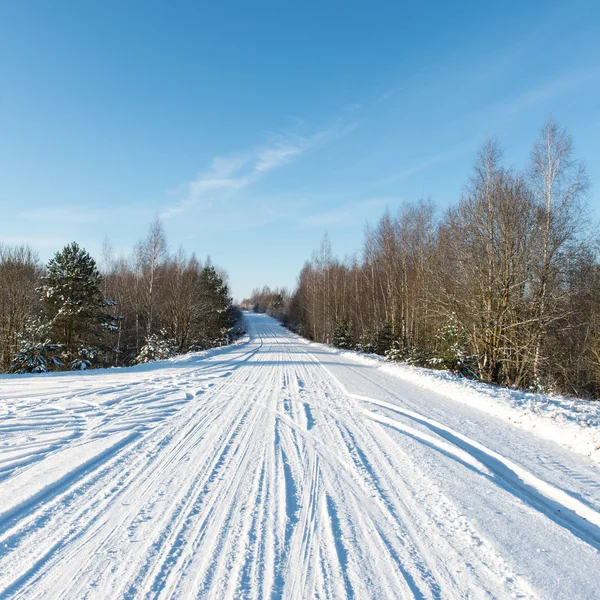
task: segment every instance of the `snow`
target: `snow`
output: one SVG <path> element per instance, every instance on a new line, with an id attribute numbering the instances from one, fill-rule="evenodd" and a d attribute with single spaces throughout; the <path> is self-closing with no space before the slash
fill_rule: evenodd
<path id="1" fill-rule="evenodd" d="M 421 368 L 403 364 L 391 363 L 379 356 L 350 351 L 343 351 L 344 357 L 380 368 L 384 372 L 429 390 L 440 393 L 451 399 L 505 420 L 512 424 L 534 432 L 541 437 L 552 440 L 575 452 L 590 456 L 596 461 L 600 461 L 600 402 L 577 399 L 554 395 L 548 395 L 486 384 L 455 375 L 449 372 Z"/>
<path id="2" fill-rule="evenodd" d="M 0 378 L 0 598 L 600 598 L 600 464 L 582 453 L 598 413 L 570 400 L 536 397 L 535 401 L 526 394 L 481 386 L 443 374 L 405 367 L 303 341 L 264 315 L 247 315 L 249 335 L 234 345 L 130 368 Z M 515 424 L 527 410 L 535 427 Z M 555 424 L 566 435 L 555 437 L 546 422 Z"/>
<path id="3" fill-rule="evenodd" d="M 29 505 L 35 504 L 42 497 L 62 485 L 68 484 L 69 480 L 74 479 L 95 462 L 100 461 L 110 453 L 129 442 L 135 434 L 129 433 L 121 433 L 85 443 L 68 447 L 62 452 L 50 455 L 45 460 L 29 469 L 21 472 L 7 481 L 0 489 L 0 524 L 16 513 L 25 511 Z"/>

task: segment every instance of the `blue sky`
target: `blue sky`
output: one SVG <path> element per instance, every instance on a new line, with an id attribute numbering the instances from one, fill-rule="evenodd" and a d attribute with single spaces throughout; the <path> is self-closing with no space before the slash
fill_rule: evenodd
<path id="1" fill-rule="evenodd" d="M 233 294 L 240 299 L 255 286 L 293 286 L 302 265 L 328 230 L 334 251 L 342 256 L 360 248 L 366 221 L 375 222 L 387 206 L 393 212 L 401 202 L 429 195 L 442 208 L 457 201 L 467 180 L 475 151 L 488 135 L 500 136 L 508 164 L 524 167 L 540 126 L 551 113 L 574 136 L 576 155 L 586 161 L 593 185 L 590 200 L 595 215 L 600 217 L 600 11 L 595 2 L 362 2 L 112 2 L 0 1 L 0 242 L 32 244 L 44 260 L 73 239 L 98 256 L 105 235 L 119 253 L 128 253 L 156 213 L 162 215 L 172 251 L 184 246 L 228 270 Z"/>

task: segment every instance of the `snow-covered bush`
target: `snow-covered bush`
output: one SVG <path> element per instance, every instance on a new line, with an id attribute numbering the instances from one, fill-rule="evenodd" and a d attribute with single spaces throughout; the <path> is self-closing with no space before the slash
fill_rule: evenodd
<path id="1" fill-rule="evenodd" d="M 13 357 L 10 368 L 11 373 L 44 373 L 58 368 L 63 364 L 59 356 L 63 345 L 52 342 L 51 336 L 51 324 L 43 321 L 38 318 L 28 320 L 25 331 L 19 336 L 19 350 Z"/>
<path id="2" fill-rule="evenodd" d="M 394 341 L 392 328 L 390 323 L 386 322 L 377 330 L 373 333 L 361 336 L 360 341 L 354 345 L 354 349 L 361 352 L 377 354 L 384 357 L 391 348 Z"/>
<path id="3" fill-rule="evenodd" d="M 163 360 L 174 356 L 177 352 L 177 347 L 173 340 L 169 339 L 165 330 L 161 330 L 160 334 L 151 334 L 146 338 L 145 343 L 135 361 L 137 364 L 145 363 L 157 360 Z"/>
<path id="4" fill-rule="evenodd" d="M 468 336 L 457 321 L 456 317 L 452 316 L 448 322 L 437 331 L 436 338 L 436 348 L 432 350 L 416 347 L 411 349 L 406 360 L 409 365 L 441 370 L 446 370 L 472 378 L 477 378 L 475 371 L 474 360 L 468 351 Z"/>
<path id="5" fill-rule="evenodd" d="M 97 357 L 98 353 L 97 349 L 83 344 L 81 344 L 78 348 L 75 356 L 71 362 L 71 370 L 84 370 L 89 369 L 91 365 L 93 360 Z"/>
<path id="6" fill-rule="evenodd" d="M 468 354 L 468 337 L 466 333 L 460 326 L 455 316 L 452 316 L 448 322 L 437 331 L 436 338 L 436 348 L 432 350 L 419 347 L 412 347 L 408 352 L 404 351 L 399 341 L 394 341 L 385 355 L 388 360 L 398 362 L 403 361 L 412 366 L 449 371 L 477 379 L 473 357 Z"/>
<path id="7" fill-rule="evenodd" d="M 432 368 L 446 369 L 456 373 L 468 374 L 470 370 L 467 363 L 469 362 L 468 345 L 468 337 L 465 331 L 461 328 L 459 323 L 454 314 L 447 323 L 439 329 L 436 335 L 437 348 L 436 355 L 430 360 Z"/>
<path id="8" fill-rule="evenodd" d="M 431 368 L 433 356 L 431 351 L 416 346 L 411 348 L 406 359 L 406 363 L 412 366 Z"/>
<path id="9" fill-rule="evenodd" d="M 399 340 L 395 340 L 391 346 L 385 354 L 386 359 L 390 361 L 396 362 L 405 361 L 406 355 L 403 345 Z"/>
<path id="10" fill-rule="evenodd" d="M 236 326 L 232 328 L 229 332 L 230 338 L 230 340 L 236 340 L 243 336 L 247 333 L 246 329 L 243 326 L 239 325 L 241 326 Z"/>

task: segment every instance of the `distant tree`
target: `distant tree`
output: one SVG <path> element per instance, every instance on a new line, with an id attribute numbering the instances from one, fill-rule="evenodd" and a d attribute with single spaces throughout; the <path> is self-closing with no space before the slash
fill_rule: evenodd
<path id="1" fill-rule="evenodd" d="M 269 286 L 265 286 L 261 289 L 257 288 L 253 290 L 249 298 L 245 298 L 240 304 L 240 308 L 258 313 L 266 313 L 273 317 L 281 320 L 284 316 L 286 311 L 286 305 L 289 300 L 289 292 L 284 288 L 271 289 Z"/>
<path id="2" fill-rule="evenodd" d="M 268 302 L 267 313 L 272 316 L 276 316 L 280 314 L 283 310 L 285 305 L 285 299 L 283 294 L 279 291 L 274 291 L 271 297 Z"/>

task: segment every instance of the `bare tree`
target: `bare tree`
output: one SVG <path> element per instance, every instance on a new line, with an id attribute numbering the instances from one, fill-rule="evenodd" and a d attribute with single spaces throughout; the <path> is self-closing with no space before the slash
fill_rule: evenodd
<path id="1" fill-rule="evenodd" d="M 532 151 L 529 178 L 538 213 L 537 234 L 537 259 L 533 267 L 532 274 L 534 278 L 532 283 L 535 325 L 532 329 L 533 373 L 535 383 L 539 385 L 544 358 L 543 347 L 550 325 L 561 316 L 554 312 L 562 295 L 561 276 L 571 253 L 576 251 L 584 224 L 586 194 L 589 187 L 589 181 L 584 164 L 574 158 L 572 137 L 550 117 L 543 127 Z"/>
<path id="2" fill-rule="evenodd" d="M 39 311 L 39 295 L 36 290 L 39 284 L 42 271 L 37 255 L 27 246 L 8 247 L 0 244 L 0 370 L 7 370 L 17 346 L 19 334 L 24 331 L 28 319 Z"/>
<path id="3" fill-rule="evenodd" d="M 154 318 L 155 320 L 157 287 L 159 283 L 159 276 L 160 268 L 167 255 L 167 241 L 162 222 L 157 215 L 151 223 L 146 238 L 137 246 L 137 253 L 138 269 L 141 275 L 142 283 L 142 292 L 143 304 L 145 308 L 145 322 L 146 334 L 149 335 L 152 331 Z"/>

